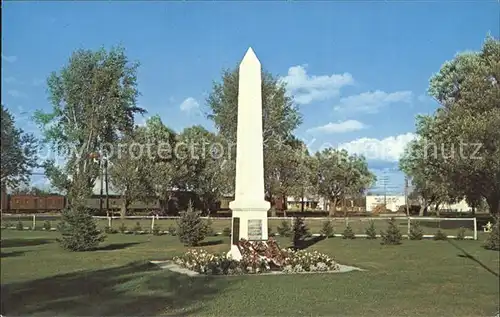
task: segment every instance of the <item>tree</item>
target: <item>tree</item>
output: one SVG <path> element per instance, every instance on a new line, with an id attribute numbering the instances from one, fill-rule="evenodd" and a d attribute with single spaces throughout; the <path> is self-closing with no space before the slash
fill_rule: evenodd
<path id="1" fill-rule="evenodd" d="M 154 195 L 153 183 L 151 179 L 151 174 L 153 173 L 152 162 L 153 157 L 145 150 L 146 142 L 143 134 L 141 137 L 141 132 L 136 129 L 131 133 L 124 135 L 121 140 L 119 146 L 119 153 L 113 156 L 109 169 L 109 174 L 111 182 L 116 190 L 121 193 L 123 205 L 121 207 L 121 217 L 124 218 L 127 214 L 129 205 L 133 202 L 139 200 L 145 201 Z"/>
<path id="2" fill-rule="evenodd" d="M 277 184 L 281 184 L 281 175 L 280 168 L 286 164 L 284 158 L 289 154 L 283 149 L 284 145 L 292 139 L 292 133 L 302 122 L 301 116 L 291 97 L 287 96 L 285 84 L 269 73 L 263 70 L 262 79 L 263 134 L 264 144 L 264 167 L 266 198 L 273 203 Z M 236 128 L 237 122 L 239 73 L 237 69 L 223 71 L 221 82 L 214 83 L 212 91 L 207 99 L 208 110 L 207 117 L 213 121 L 218 132 L 227 144 L 236 144 Z M 235 161 L 236 145 L 231 150 L 231 163 Z M 234 164 L 229 164 L 233 169 L 228 171 L 230 179 L 234 179 Z M 231 180 L 230 184 L 235 183 Z"/>
<path id="3" fill-rule="evenodd" d="M 196 246 L 206 237 L 207 229 L 206 225 L 201 217 L 200 212 L 194 211 L 193 206 L 190 200 L 187 211 L 181 213 L 181 216 L 178 220 L 178 230 L 177 230 L 179 238 L 182 243 L 187 246 Z"/>
<path id="4" fill-rule="evenodd" d="M 363 156 L 349 155 L 347 151 L 328 148 L 316 153 L 316 176 L 315 183 L 318 189 L 319 194 L 330 200 L 329 215 L 333 216 L 335 212 L 338 201 L 342 198 L 365 190 L 371 186 L 376 179 L 375 175 L 368 170 L 367 163 Z"/>
<path id="5" fill-rule="evenodd" d="M 30 179 L 31 170 L 38 166 L 36 152 L 38 148 L 38 142 L 32 134 L 26 133 L 21 129 L 15 126 L 14 118 L 7 108 L 2 103 L 1 108 L 1 179 L 0 188 L 15 188 L 22 184 L 27 185 Z"/>
<path id="6" fill-rule="evenodd" d="M 136 106 L 136 99 L 139 93 L 136 87 L 136 74 L 138 63 L 130 63 L 122 48 L 113 48 L 109 51 L 102 49 L 97 51 L 85 50 L 78 50 L 73 53 L 68 62 L 59 72 L 53 72 L 47 80 L 48 90 L 53 107 L 49 114 L 38 110 L 35 114 L 35 120 L 42 129 L 45 141 L 60 155 L 66 159 L 66 163 L 63 167 L 56 166 L 54 160 L 49 160 L 44 163 L 46 174 L 56 188 L 67 192 L 71 205 L 77 205 L 82 204 L 84 199 L 90 194 L 99 170 L 98 164 L 93 158 L 93 154 L 97 153 L 107 145 L 117 140 L 122 133 L 132 130 L 135 114 L 146 111 Z"/>
<path id="7" fill-rule="evenodd" d="M 443 64 L 439 72 L 430 79 L 429 93 L 442 106 L 431 116 L 421 116 L 417 118 L 417 134 L 420 138 L 419 143 L 427 145 L 426 147 L 411 145 L 408 150 L 410 156 L 423 157 L 429 171 L 422 173 L 421 168 L 416 168 L 419 174 L 432 175 L 432 181 L 439 181 L 453 197 L 466 197 L 469 202 L 479 202 L 478 196 L 484 197 L 492 214 L 498 214 L 500 210 L 500 128 L 500 92 L 500 41 L 491 37 L 487 37 L 480 52 L 470 52 L 458 54 L 454 59 Z M 429 156 L 429 148 L 433 151 Z"/>
<path id="8" fill-rule="evenodd" d="M 161 207 L 163 213 L 168 212 L 169 207 L 169 203 L 172 197 L 172 191 L 174 188 L 183 189 L 187 188 L 183 181 L 183 175 L 186 175 L 188 166 L 186 166 L 179 156 L 179 135 L 173 130 L 165 125 L 159 116 L 155 115 L 148 119 L 145 126 L 139 129 L 142 136 L 148 146 L 148 151 L 150 159 L 149 172 L 150 180 L 154 190 L 155 195 L 159 197 L 163 203 Z"/>
<path id="9" fill-rule="evenodd" d="M 183 182 L 187 188 L 195 192 L 200 198 L 204 207 L 204 212 L 209 213 L 214 204 L 223 194 L 227 193 L 230 187 L 227 184 L 229 183 L 228 176 L 230 173 L 226 170 L 228 166 L 227 162 L 229 158 L 227 153 L 228 147 L 224 142 L 222 138 L 198 125 L 187 128 L 180 134 L 179 141 L 183 149 L 182 153 L 178 153 L 178 159 L 182 161 L 182 165 L 187 167 L 186 172 L 183 176 Z"/>
<path id="10" fill-rule="evenodd" d="M 61 221 L 58 226 L 59 232 L 61 233 L 61 237 L 57 239 L 60 245 L 65 249 L 71 251 L 88 251 L 96 249 L 98 247 L 99 243 L 105 241 L 105 235 L 98 231 L 97 226 L 89 210 L 79 206 L 70 210 L 68 209 L 63 210 Z"/>

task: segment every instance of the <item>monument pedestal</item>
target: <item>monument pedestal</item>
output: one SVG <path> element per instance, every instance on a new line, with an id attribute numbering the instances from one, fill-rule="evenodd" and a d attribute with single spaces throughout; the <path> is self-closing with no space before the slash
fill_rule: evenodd
<path id="1" fill-rule="evenodd" d="M 241 260 L 241 254 L 237 243 L 242 239 L 252 242 L 253 241 L 268 241 L 268 221 L 267 217 L 270 207 L 270 203 L 264 200 L 260 202 L 242 202 L 236 201 L 230 202 L 230 208 L 232 211 L 232 227 L 231 248 L 228 254 L 231 257 L 236 260 Z"/>

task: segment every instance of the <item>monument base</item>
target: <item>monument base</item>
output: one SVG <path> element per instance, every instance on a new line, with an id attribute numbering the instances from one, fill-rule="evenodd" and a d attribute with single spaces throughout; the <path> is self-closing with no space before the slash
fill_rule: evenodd
<path id="1" fill-rule="evenodd" d="M 229 206 L 232 211 L 232 225 L 231 248 L 227 256 L 237 260 L 241 260 L 241 253 L 238 247 L 238 242 L 242 239 L 252 242 L 253 241 L 268 241 L 268 223 L 267 214 L 271 204 L 265 200 L 257 202 L 248 202 L 232 201 Z"/>

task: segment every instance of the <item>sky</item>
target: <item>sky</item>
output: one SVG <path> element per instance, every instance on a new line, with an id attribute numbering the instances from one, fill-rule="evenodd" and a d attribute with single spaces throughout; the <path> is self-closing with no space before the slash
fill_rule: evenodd
<path id="1" fill-rule="evenodd" d="M 220 81 L 223 69 L 237 67 L 248 48 L 252 47 L 264 68 L 287 84 L 287 93 L 292 95 L 303 117 L 303 124 L 294 132 L 313 151 L 330 146 L 366 156 L 371 170 L 379 177 L 373 191 L 382 191 L 384 182 L 388 191 L 398 193 L 403 191 L 404 175 L 398 169 L 398 160 L 406 144 L 415 137 L 415 115 L 432 114 L 438 106 L 426 93 L 430 77 L 459 52 L 471 50 L 479 51 L 487 34 L 499 38 L 499 2 L 486 0 L 468 1 L 277 1 L 269 2 L 141 1 L 92 1 L 52 2 L 4 1 L 2 13 L 2 71 L 1 102 L 15 115 L 17 124 L 26 131 L 40 134 L 30 117 L 36 109 L 51 110 L 45 82 L 50 72 L 61 70 L 74 50 L 108 48 L 123 45 L 130 60 L 141 62 L 138 71 L 139 105 L 148 110 L 148 115 L 136 119 L 140 125 L 150 116 L 158 114 L 166 125 L 177 131 L 191 125 L 200 124 L 213 131 L 213 124 L 204 116 L 207 97 L 214 81 Z M 32 181 L 37 186 L 47 186 L 49 182 L 42 176 L 34 174 Z"/>

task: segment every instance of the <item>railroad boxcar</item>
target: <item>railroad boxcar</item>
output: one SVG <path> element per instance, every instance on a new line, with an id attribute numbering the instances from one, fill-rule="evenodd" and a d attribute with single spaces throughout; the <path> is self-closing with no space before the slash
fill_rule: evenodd
<path id="1" fill-rule="evenodd" d="M 37 205 L 36 196 L 28 195 L 12 195 L 10 199 L 10 211 L 15 212 L 24 212 L 33 211 L 37 210 Z"/>
<path id="2" fill-rule="evenodd" d="M 66 200 L 65 196 L 59 195 L 51 195 L 43 197 L 45 198 L 45 210 L 48 211 L 60 211 L 64 209 L 66 205 Z"/>

